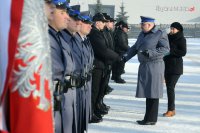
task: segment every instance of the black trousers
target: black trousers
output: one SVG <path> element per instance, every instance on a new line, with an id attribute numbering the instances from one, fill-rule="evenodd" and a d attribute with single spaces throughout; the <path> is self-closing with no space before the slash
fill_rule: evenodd
<path id="1" fill-rule="evenodd" d="M 102 79 L 104 71 L 103 69 L 94 69 L 92 75 L 92 91 L 91 95 L 92 105 L 92 112 L 94 113 L 96 111 L 96 107 L 99 96 L 100 91 L 101 87 Z"/>
<path id="2" fill-rule="evenodd" d="M 146 112 L 144 117 L 144 121 L 153 122 L 157 122 L 158 113 L 159 103 L 159 99 L 146 98 Z"/>
<path id="3" fill-rule="evenodd" d="M 105 96 L 108 89 L 109 83 L 111 72 L 111 70 L 108 70 L 106 75 L 105 76 L 104 82 L 105 86 L 104 94 L 103 95 Z"/>
<path id="4" fill-rule="evenodd" d="M 175 86 L 177 82 L 180 77 L 180 75 L 177 75 L 165 74 L 165 80 L 167 89 L 168 103 L 168 111 L 172 111 L 175 110 Z"/>
<path id="5" fill-rule="evenodd" d="M 115 78 L 119 78 L 123 72 L 124 71 L 125 63 L 121 61 L 118 61 L 114 63 L 112 69 L 112 76 L 115 80 Z"/>
<path id="6" fill-rule="evenodd" d="M 99 94 L 97 99 L 97 103 L 101 103 L 102 102 L 105 95 L 106 90 L 108 87 L 110 77 L 111 69 L 104 69 L 104 74 L 102 78 L 100 87 Z"/>

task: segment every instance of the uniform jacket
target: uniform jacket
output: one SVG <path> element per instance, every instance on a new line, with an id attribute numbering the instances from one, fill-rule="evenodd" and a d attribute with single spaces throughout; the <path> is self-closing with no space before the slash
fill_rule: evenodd
<path id="1" fill-rule="evenodd" d="M 94 56 L 93 50 L 89 40 L 87 37 L 83 38 L 78 34 L 76 34 L 76 37 L 80 44 L 81 44 L 83 52 L 83 63 L 85 70 L 87 73 L 93 68 L 93 64 Z"/>
<path id="2" fill-rule="evenodd" d="M 63 80 L 63 79 L 65 68 L 62 51 L 61 44 L 59 44 L 57 31 L 56 31 L 51 27 L 49 25 L 49 30 L 50 42 L 51 54 L 52 70 L 52 76 L 53 80 L 61 80 L 59 81 Z"/>
<path id="3" fill-rule="evenodd" d="M 183 61 L 182 57 L 186 55 L 186 40 L 184 36 L 183 37 L 183 32 L 179 32 L 176 34 L 172 35 L 168 35 L 170 46 L 170 54 L 164 57 L 165 65 L 165 74 L 177 74 L 179 75 L 183 74 Z"/>
<path id="4" fill-rule="evenodd" d="M 83 65 L 83 52 L 81 44 L 80 44 L 75 36 L 70 34 L 67 30 L 66 30 L 62 31 L 62 32 L 64 40 L 68 43 L 70 47 L 72 52 L 72 56 L 74 57 L 75 67 L 74 74 L 77 75 L 81 75 L 83 71 L 84 66 Z"/>
<path id="5" fill-rule="evenodd" d="M 126 51 L 127 53 L 128 48 L 129 50 L 128 41 L 128 37 L 127 33 L 125 33 L 122 29 L 118 28 L 120 29 L 116 29 L 114 38 L 115 42 L 115 50 L 118 54 L 123 55 Z"/>
<path id="6" fill-rule="evenodd" d="M 55 111 L 54 114 L 55 126 L 55 130 L 57 133 L 61 133 L 61 128 L 64 127 L 62 132 L 64 133 L 68 133 L 71 132 L 71 128 L 69 123 L 72 122 L 73 119 L 75 124 L 75 128 L 73 128 L 73 130 L 77 131 L 76 118 L 77 118 L 76 111 L 76 90 L 74 89 L 70 89 L 66 92 L 68 93 L 60 94 L 64 97 L 62 97 L 61 105 L 62 109 L 60 113 L 60 111 Z M 59 48 L 60 52 L 56 51 L 57 53 L 52 55 L 52 56 L 54 59 L 56 54 L 57 54 L 61 55 L 59 57 L 54 60 L 56 61 L 52 61 L 52 65 L 56 67 L 60 67 L 60 62 L 59 64 L 54 63 L 62 60 L 64 62 L 62 74 L 62 78 L 64 79 L 64 76 L 68 75 L 72 75 L 74 72 L 75 65 L 73 61 L 73 56 L 71 52 L 71 49 L 69 45 L 64 39 L 63 34 L 59 32 L 57 32 L 58 38 L 57 42 L 60 42 Z M 50 49 L 53 49 L 54 52 L 55 46 Z M 62 114 L 62 115 L 60 114 L 61 112 Z M 64 125 L 66 126 L 63 126 Z"/>
<path id="7" fill-rule="evenodd" d="M 62 48 L 64 56 L 65 64 L 65 76 L 69 75 L 73 75 L 73 74 L 75 70 L 75 64 L 74 59 L 71 48 L 69 43 L 68 43 L 64 40 L 64 36 L 61 32 L 60 36 L 62 37 L 60 37 L 62 44 Z"/>
<path id="8" fill-rule="evenodd" d="M 164 64 L 163 57 L 168 51 L 169 53 L 169 43 L 168 38 L 166 33 L 162 31 L 155 28 L 153 28 L 150 32 L 146 33 L 141 32 L 139 35 L 137 40 L 135 44 L 130 49 L 126 58 L 127 60 L 137 54 L 138 55 L 138 59 L 140 63 L 138 73 L 138 79 L 137 86 L 136 97 L 143 98 L 161 98 L 163 95 L 163 90 L 164 70 Z M 142 54 L 140 51 L 144 51 L 146 50 L 149 55 L 148 57 Z"/>
<path id="9" fill-rule="evenodd" d="M 94 64 L 96 68 L 104 69 L 105 67 L 106 62 L 110 60 L 114 61 L 119 60 L 120 60 L 120 58 L 118 54 L 109 48 L 107 44 L 104 36 L 103 31 L 98 30 L 96 27 L 93 27 L 89 35 L 88 36 L 92 45 L 92 46 L 94 53 L 95 61 L 94 59 Z"/>

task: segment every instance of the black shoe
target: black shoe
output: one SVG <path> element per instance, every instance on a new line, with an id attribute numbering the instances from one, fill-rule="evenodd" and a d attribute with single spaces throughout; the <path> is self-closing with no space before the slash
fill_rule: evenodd
<path id="1" fill-rule="evenodd" d="M 139 121 L 135 121 L 140 125 L 155 125 L 157 123 L 155 122 L 150 122 L 142 120 L 137 120 Z"/>
<path id="2" fill-rule="evenodd" d="M 98 123 L 102 121 L 103 119 L 98 117 L 94 114 L 93 113 L 91 120 L 90 119 L 89 123 Z"/>
<path id="3" fill-rule="evenodd" d="M 104 108 L 103 107 L 101 103 L 100 103 L 96 105 L 96 109 L 94 113 L 97 114 L 105 115 L 108 114 L 108 110 Z"/>
<path id="4" fill-rule="evenodd" d="M 102 103 L 102 106 L 107 110 L 109 111 L 110 107 L 111 106 L 106 105 L 103 101 Z"/>
<path id="5" fill-rule="evenodd" d="M 104 110 L 108 112 L 110 108 L 111 107 L 104 104 L 99 105 L 101 106 L 101 110 Z"/>
<path id="6" fill-rule="evenodd" d="M 95 115 L 101 119 L 102 119 L 104 115 L 95 113 Z"/>
<path id="7" fill-rule="evenodd" d="M 109 111 L 110 107 L 111 106 L 107 106 L 102 100 L 98 105 L 99 105 L 100 109 L 104 110 Z"/>
<path id="8" fill-rule="evenodd" d="M 111 88 L 108 84 L 108 88 L 107 86 L 105 94 L 109 94 L 110 93 L 115 89 Z"/>
<path id="9" fill-rule="evenodd" d="M 104 115 L 108 114 L 108 110 L 104 109 L 97 109 L 95 112 L 95 114 L 99 114 Z"/>
<path id="10" fill-rule="evenodd" d="M 114 80 L 116 83 L 120 83 L 123 84 L 127 82 L 125 80 L 121 78 L 118 78 Z"/>

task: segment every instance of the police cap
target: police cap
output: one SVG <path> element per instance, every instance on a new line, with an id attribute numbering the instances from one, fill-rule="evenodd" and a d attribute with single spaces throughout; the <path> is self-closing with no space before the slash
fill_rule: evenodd
<path id="1" fill-rule="evenodd" d="M 108 19 L 107 21 L 102 13 L 96 13 L 93 17 L 93 21 L 97 22 L 96 21 L 108 22 Z"/>
<path id="2" fill-rule="evenodd" d="M 130 29 L 127 23 L 124 22 L 120 25 L 122 25 L 122 27 L 129 29 Z"/>
<path id="3" fill-rule="evenodd" d="M 52 0 L 52 2 L 55 6 L 56 4 L 56 8 L 63 9 L 67 9 L 67 4 L 66 0 Z"/>
<path id="4" fill-rule="evenodd" d="M 140 16 L 141 20 L 141 23 L 148 22 L 155 22 L 155 19 L 153 18 L 144 16 Z"/>
<path id="5" fill-rule="evenodd" d="M 90 11 L 84 11 L 80 13 L 82 20 L 82 22 L 89 24 L 93 24 L 93 20 L 92 22 Z"/>
<path id="6" fill-rule="evenodd" d="M 73 18 L 75 20 L 82 20 L 80 13 L 80 5 L 74 5 L 69 7 L 71 8 L 68 10 L 69 14 L 69 16 Z"/>

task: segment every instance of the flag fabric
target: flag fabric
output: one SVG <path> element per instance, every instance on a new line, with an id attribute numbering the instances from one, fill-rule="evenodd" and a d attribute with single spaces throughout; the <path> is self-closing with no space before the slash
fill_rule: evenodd
<path id="1" fill-rule="evenodd" d="M 9 125 L 8 133 L 54 133 L 53 123 L 52 94 L 51 68 L 50 55 L 50 50 L 48 34 L 48 28 L 47 21 L 46 17 L 44 13 L 44 0 L 20 0 L 18 1 L 12 0 L 10 4 L 17 3 L 13 6 L 18 6 L 19 3 L 22 2 L 22 16 L 19 35 L 17 42 L 16 47 L 9 48 L 8 53 L 10 54 L 10 49 L 13 49 L 14 53 L 13 65 L 11 67 L 11 74 L 7 76 L 9 82 L 4 81 L 5 90 L 1 92 L 1 97 L 5 97 L 5 94 L 8 98 L 8 104 L 9 113 L 6 119 Z M 10 63 L 8 61 L 7 66 L 7 70 Z M 5 93 L 7 88 L 9 88 L 7 93 Z M 9 38 L 11 38 L 10 33 L 9 34 Z M 9 13 L 12 15 L 14 12 Z M 2 116 L 6 116 L 3 113 Z M 12 5 L 11 8 L 12 11 Z"/>
<path id="2" fill-rule="evenodd" d="M 15 1 L 8 0 L 4 1 L 1 1 L 0 4 L 0 65 L 0 100 L 1 102 L 5 94 L 8 83 L 12 68 L 14 56 L 15 54 L 17 41 L 19 33 L 21 21 L 23 4 L 23 0 Z"/>
<path id="3" fill-rule="evenodd" d="M 6 124 L 6 117 L 8 114 L 8 112 L 5 107 L 8 107 L 6 101 L 7 100 L 3 100 L 8 87 L 8 82 L 11 74 L 13 63 L 14 58 L 17 44 L 17 39 L 18 39 L 21 21 L 23 4 L 23 0 L 14 1 L 8 0 L 4 1 L 0 1 L 0 65 L 0 114 L 0 133 L 7 133 L 8 130 Z M 1 102 L 5 101 L 4 102 L 4 103 Z"/>

